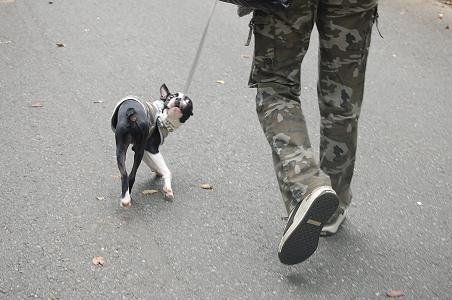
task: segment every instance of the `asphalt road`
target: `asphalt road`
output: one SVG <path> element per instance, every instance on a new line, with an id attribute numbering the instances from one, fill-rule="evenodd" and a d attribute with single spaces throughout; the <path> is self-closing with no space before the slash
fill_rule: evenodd
<path id="1" fill-rule="evenodd" d="M 199 0 L 73 1 L 0 1 L 0 198 L 0 298 L 92 299 L 381 299 L 391 289 L 404 291 L 406 299 L 452 299 L 452 207 L 451 203 L 452 151 L 452 29 L 452 10 L 429 0 L 385 0 L 380 3 L 380 26 L 384 40 L 374 31 L 361 124 L 353 204 L 343 228 L 336 236 L 322 239 L 317 252 L 307 262 L 291 267 L 280 264 L 277 257 L 277 247 L 283 230 L 285 213 L 272 168 L 270 151 L 254 113 L 254 90 L 246 88 L 252 48 L 243 46 L 248 34 L 248 18 L 238 19 L 232 6 L 218 5 L 189 97 L 194 101 L 194 118 L 167 140 L 162 151 L 174 175 L 175 200 L 167 203 L 161 194 L 141 195 L 142 190 L 159 188 L 160 184 L 143 165 L 140 169 L 133 194 L 133 207 L 127 210 L 119 208 L 120 184 L 115 160 L 114 137 L 109 124 L 111 112 L 119 99 L 131 93 L 146 99 L 158 97 L 158 88 L 164 81 L 172 91 L 182 90 L 212 2 Z M 303 66 L 303 102 L 315 148 L 318 144 L 318 113 L 315 94 L 317 36 L 313 33 L 311 48 Z M 92 265 L 93 256 L 103 256 L 106 261 L 103 267 Z M 212 191 L 199 188 L 204 182 L 213 185 Z M 43 107 L 31 107 L 37 101 Z"/>

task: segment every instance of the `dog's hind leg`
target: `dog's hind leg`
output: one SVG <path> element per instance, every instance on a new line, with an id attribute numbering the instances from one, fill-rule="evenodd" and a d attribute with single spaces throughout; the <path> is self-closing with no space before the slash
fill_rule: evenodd
<path id="1" fill-rule="evenodd" d="M 141 163 L 143 157 L 144 151 L 144 146 L 140 146 L 142 147 L 136 147 L 135 153 L 134 156 L 134 161 L 132 169 L 129 176 L 129 193 L 131 193 L 133 185 L 134 185 L 136 174 L 139 167 Z"/>
<path id="2" fill-rule="evenodd" d="M 155 168 L 156 173 L 161 175 L 164 181 L 163 191 L 165 195 L 166 198 L 171 199 L 174 197 L 172 189 L 171 184 L 172 175 L 163 158 L 162 154 L 159 152 L 155 154 L 153 154 L 147 151 L 145 151 L 144 159 L 145 161 L 151 169 Z"/>
<path id="3" fill-rule="evenodd" d="M 130 205 L 131 199 L 129 189 L 129 180 L 127 172 L 125 163 L 126 159 L 126 153 L 128 145 L 120 144 L 117 143 L 116 150 L 117 162 L 121 177 L 122 189 L 121 197 L 121 201 L 120 203 L 122 207 L 127 207 Z"/>

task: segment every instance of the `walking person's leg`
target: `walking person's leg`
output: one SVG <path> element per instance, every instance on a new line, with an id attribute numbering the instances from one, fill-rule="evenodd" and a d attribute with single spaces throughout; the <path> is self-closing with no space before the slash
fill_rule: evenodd
<path id="1" fill-rule="evenodd" d="M 255 53 L 249 86 L 257 88 L 256 108 L 260 123 L 272 150 L 274 165 L 279 185 L 287 211 L 291 213 L 279 247 L 279 256 L 282 263 L 293 264 L 305 260 L 316 250 L 321 228 L 337 208 L 337 197 L 332 189 L 329 177 L 321 171 L 315 159 L 310 142 L 303 113 L 300 104 L 300 66 L 308 47 L 317 8 L 316 1 L 295 0 L 289 10 L 272 14 L 255 11 L 252 21 L 255 35 Z"/>
<path id="2" fill-rule="evenodd" d="M 362 0 L 352 4 L 347 0 L 321 0 L 319 4 L 318 15 L 316 23 L 319 33 L 319 65 L 318 96 L 321 118 L 320 165 L 322 170 L 329 175 L 333 188 L 339 196 L 339 208 L 323 228 L 322 235 L 335 234 L 343 220 L 352 196 L 350 186 L 353 174 L 356 156 L 358 123 L 363 97 L 365 73 L 372 28 L 376 15 L 377 0 Z"/>

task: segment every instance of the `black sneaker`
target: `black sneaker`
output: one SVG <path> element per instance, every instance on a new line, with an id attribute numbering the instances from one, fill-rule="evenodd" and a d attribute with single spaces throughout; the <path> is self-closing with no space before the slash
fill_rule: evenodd
<path id="1" fill-rule="evenodd" d="M 296 264 L 302 262 L 311 256 L 317 248 L 321 231 L 324 225 L 337 209 L 339 203 L 338 198 L 334 190 L 328 186 L 322 186 L 317 188 L 297 205 L 291 212 L 279 246 L 278 255 L 280 260 L 283 264 L 290 265 Z"/>

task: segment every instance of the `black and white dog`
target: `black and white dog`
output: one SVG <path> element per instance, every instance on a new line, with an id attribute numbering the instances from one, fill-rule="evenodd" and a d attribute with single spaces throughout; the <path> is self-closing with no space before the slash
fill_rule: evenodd
<path id="1" fill-rule="evenodd" d="M 166 164 L 161 153 L 159 152 L 159 148 L 163 143 L 168 134 L 178 128 L 193 115 L 193 104 L 190 98 L 181 93 L 172 94 L 164 83 L 160 89 L 160 99 L 152 102 L 144 102 L 133 96 L 129 96 L 122 99 L 116 106 L 111 119 L 111 125 L 112 129 L 115 134 L 116 144 L 116 154 L 118 167 L 120 172 L 122 185 L 121 202 L 121 207 L 128 207 L 131 203 L 131 192 L 135 179 L 136 173 L 141 162 L 143 160 L 157 176 L 162 176 L 164 183 L 163 191 L 166 198 L 173 199 L 173 194 L 171 183 L 171 173 Z M 133 145 L 132 149 L 135 153 L 133 166 L 129 176 L 128 176 L 125 163 L 127 150 L 130 144 Z"/>

